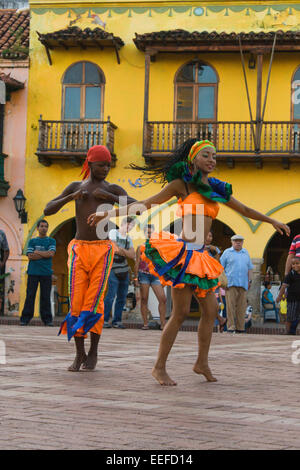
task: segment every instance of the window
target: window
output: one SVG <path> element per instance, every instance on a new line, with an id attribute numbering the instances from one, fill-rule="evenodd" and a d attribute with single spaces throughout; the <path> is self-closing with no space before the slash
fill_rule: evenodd
<path id="1" fill-rule="evenodd" d="M 183 66 L 178 72 L 175 79 L 175 117 L 177 121 L 183 120 L 200 121 L 212 121 L 216 120 L 217 110 L 217 100 L 218 78 L 216 73 L 212 67 L 199 61 L 193 61 Z"/>
<path id="2" fill-rule="evenodd" d="M 96 64 L 88 62 L 79 62 L 68 68 L 63 78 L 63 120 L 98 120 L 102 119 L 103 111 L 103 103 L 105 79 L 103 73 Z"/>

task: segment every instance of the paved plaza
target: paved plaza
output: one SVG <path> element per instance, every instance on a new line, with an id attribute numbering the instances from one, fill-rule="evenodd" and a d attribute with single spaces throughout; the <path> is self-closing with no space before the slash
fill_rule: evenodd
<path id="1" fill-rule="evenodd" d="M 180 331 L 169 361 L 169 374 L 178 381 L 178 387 L 160 387 L 150 375 L 160 336 L 160 331 L 122 330 L 105 330 L 101 342 L 101 357 L 96 371 L 73 373 L 66 371 L 73 359 L 74 343 L 67 343 L 66 337 L 57 337 L 57 328 L 8 326 L 1 324 L 0 337 L 6 348 L 6 364 L 0 364 L 1 389 L 0 416 L 1 426 L 0 449 L 87 449 L 146 450 L 266 449 L 300 449 L 300 417 L 299 396 L 300 364 L 292 363 L 299 359 L 292 345 L 298 337 L 267 335 L 235 335 L 214 333 L 210 357 L 212 370 L 218 379 L 218 383 L 208 383 L 192 372 L 197 346 L 195 332 Z"/>

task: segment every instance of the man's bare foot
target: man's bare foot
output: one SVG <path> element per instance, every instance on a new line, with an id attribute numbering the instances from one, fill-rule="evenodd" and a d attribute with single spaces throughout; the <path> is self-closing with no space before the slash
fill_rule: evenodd
<path id="1" fill-rule="evenodd" d="M 74 372 L 78 372 L 80 369 L 81 365 L 85 362 L 87 358 L 86 354 L 81 354 L 83 355 L 76 355 L 75 359 L 73 363 L 68 369 L 68 371 Z"/>
<path id="2" fill-rule="evenodd" d="M 83 363 L 82 368 L 82 370 L 89 371 L 91 371 L 95 369 L 97 364 L 98 359 L 97 354 L 88 354 L 88 355 Z"/>
<path id="3" fill-rule="evenodd" d="M 165 369 L 159 369 L 154 367 L 152 371 L 152 375 L 161 385 L 168 386 L 174 386 L 178 384 L 170 378 L 166 372 Z"/>
<path id="4" fill-rule="evenodd" d="M 216 382 L 217 380 L 212 374 L 210 368 L 207 366 L 200 366 L 196 364 L 195 365 L 192 370 L 196 373 L 201 375 L 201 374 L 205 376 L 206 380 L 209 382 Z"/>

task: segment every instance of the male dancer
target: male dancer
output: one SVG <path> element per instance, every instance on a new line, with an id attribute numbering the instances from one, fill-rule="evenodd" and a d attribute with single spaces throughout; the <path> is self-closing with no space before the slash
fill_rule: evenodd
<path id="1" fill-rule="evenodd" d="M 117 185 L 108 183 L 105 179 L 109 172 L 111 164 L 111 156 L 109 151 L 106 147 L 99 145 L 90 148 L 82 170 L 83 176 L 83 181 L 73 182 L 65 188 L 61 194 L 47 204 L 43 214 L 48 216 L 56 213 L 67 203 L 74 200 L 76 205 L 76 222 L 77 228 L 75 239 L 71 241 L 68 248 L 69 258 L 69 279 L 70 311 L 61 326 L 60 333 L 67 334 L 69 340 L 74 336 L 76 348 L 76 355 L 73 364 L 69 367 L 68 371 L 79 371 L 81 364 L 86 371 L 95 369 L 97 362 L 98 345 L 104 321 L 104 294 L 113 259 L 114 245 L 109 239 L 99 240 L 95 227 L 90 227 L 87 223 L 87 218 L 91 213 L 95 212 L 100 204 L 128 203 L 136 201 L 128 195 L 124 189 Z M 90 332 L 91 340 L 90 350 L 86 356 L 84 340 L 88 332 Z"/>

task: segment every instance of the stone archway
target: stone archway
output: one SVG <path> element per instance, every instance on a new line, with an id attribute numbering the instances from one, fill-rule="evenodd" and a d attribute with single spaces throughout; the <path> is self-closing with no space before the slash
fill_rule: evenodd
<path id="1" fill-rule="evenodd" d="M 296 219 L 288 223 L 291 230 L 291 235 L 289 238 L 285 236 L 281 236 L 278 232 L 272 235 L 265 248 L 263 257 L 264 261 L 262 272 L 265 273 L 268 267 L 272 267 L 274 274 L 278 273 L 282 281 L 284 275 L 285 265 L 286 260 L 291 242 L 296 235 L 300 233 L 300 219 Z"/>

